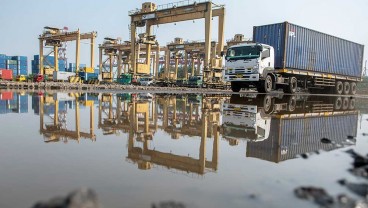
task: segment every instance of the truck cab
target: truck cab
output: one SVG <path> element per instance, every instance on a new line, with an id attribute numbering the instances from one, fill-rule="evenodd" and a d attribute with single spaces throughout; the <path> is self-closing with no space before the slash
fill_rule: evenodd
<path id="1" fill-rule="evenodd" d="M 256 87 L 257 89 L 261 87 L 261 82 L 266 82 L 267 74 L 270 72 L 274 71 L 274 47 L 265 44 L 251 43 L 249 44 L 242 44 L 233 46 L 228 49 L 226 53 L 225 62 L 225 79 L 227 82 L 231 82 L 231 87 L 233 92 L 239 92 L 243 88 Z"/>

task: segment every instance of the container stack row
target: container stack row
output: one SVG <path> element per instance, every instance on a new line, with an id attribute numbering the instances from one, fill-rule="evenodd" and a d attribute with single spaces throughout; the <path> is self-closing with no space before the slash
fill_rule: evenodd
<path id="1" fill-rule="evenodd" d="M 32 74 L 39 74 L 40 72 L 40 59 L 39 55 L 34 55 L 34 60 L 33 58 L 31 65 L 32 63 Z M 44 59 L 43 63 L 44 67 L 52 69 L 54 69 L 55 61 L 54 57 L 52 56 L 44 56 Z M 67 71 L 67 68 L 65 60 L 59 59 L 58 62 L 58 70 L 61 71 Z"/>
<path id="2" fill-rule="evenodd" d="M 28 61 L 26 56 L 8 56 L 4 54 L 0 54 L 0 69 L 5 70 L 3 69 L 9 70 L 13 71 L 12 72 L 13 77 L 16 77 L 18 75 L 27 75 L 28 73 Z"/>

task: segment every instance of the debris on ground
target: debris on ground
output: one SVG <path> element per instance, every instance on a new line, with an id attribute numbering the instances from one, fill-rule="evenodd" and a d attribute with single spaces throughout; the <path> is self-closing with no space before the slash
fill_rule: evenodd
<path id="1" fill-rule="evenodd" d="M 97 195 L 94 190 L 85 188 L 80 189 L 72 192 L 68 195 L 65 197 L 56 197 L 46 202 L 38 202 L 32 207 L 35 208 L 97 208 L 101 207 L 98 202 Z"/>

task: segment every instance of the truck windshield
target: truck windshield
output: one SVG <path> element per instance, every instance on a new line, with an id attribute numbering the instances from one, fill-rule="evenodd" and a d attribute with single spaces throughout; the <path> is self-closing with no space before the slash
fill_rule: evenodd
<path id="1" fill-rule="evenodd" d="M 248 59 L 252 59 L 259 58 L 261 50 L 260 50 L 259 46 L 245 46 L 241 47 L 236 47 L 228 49 L 227 56 L 227 60 L 231 60 Z"/>

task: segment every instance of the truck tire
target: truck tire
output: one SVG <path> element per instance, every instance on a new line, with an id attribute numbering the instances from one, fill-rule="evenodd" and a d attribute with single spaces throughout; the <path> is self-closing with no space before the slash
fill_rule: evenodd
<path id="1" fill-rule="evenodd" d="M 266 95 L 263 100 L 263 107 L 264 111 L 266 114 L 270 114 L 271 113 L 273 109 L 273 105 L 272 98 L 270 95 Z"/>
<path id="2" fill-rule="evenodd" d="M 296 108 L 296 101 L 297 103 L 296 99 L 295 94 L 294 96 L 290 96 L 289 98 L 288 105 L 287 110 L 288 108 L 288 112 L 294 112 Z"/>
<path id="3" fill-rule="evenodd" d="M 283 88 L 284 93 L 286 93 L 295 94 L 297 90 L 297 78 L 295 77 L 291 77 L 290 76 L 288 85 L 284 86 L 284 90 Z"/>
<path id="4" fill-rule="evenodd" d="M 342 110 L 348 110 L 349 109 L 350 101 L 348 97 L 344 97 L 346 98 L 343 98 L 342 105 Z"/>
<path id="5" fill-rule="evenodd" d="M 342 104 L 343 102 L 341 97 L 337 97 L 335 101 L 334 108 L 334 110 L 340 110 L 342 106 Z"/>
<path id="6" fill-rule="evenodd" d="M 335 94 L 341 95 L 343 92 L 344 86 L 342 82 L 341 81 L 337 81 L 335 85 L 335 89 L 334 90 Z"/>
<path id="7" fill-rule="evenodd" d="M 350 85 L 350 93 L 351 95 L 355 95 L 357 91 L 357 86 L 356 82 L 351 82 Z"/>
<path id="8" fill-rule="evenodd" d="M 236 82 L 231 82 L 231 90 L 234 92 L 240 92 L 241 88 L 240 84 Z"/>
<path id="9" fill-rule="evenodd" d="M 350 93 L 350 83 L 348 82 L 344 82 L 343 85 L 343 94 L 345 95 L 349 95 Z"/>
<path id="10" fill-rule="evenodd" d="M 269 75 L 267 75 L 264 81 L 260 81 L 258 86 L 257 87 L 257 91 L 260 93 L 270 93 L 272 91 L 273 85 L 273 80 L 271 76 Z"/>
<path id="11" fill-rule="evenodd" d="M 349 108 L 349 110 L 354 110 L 355 109 L 355 105 L 356 101 L 355 103 L 355 98 L 351 98 L 353 99 L 350 99 Z"/>

